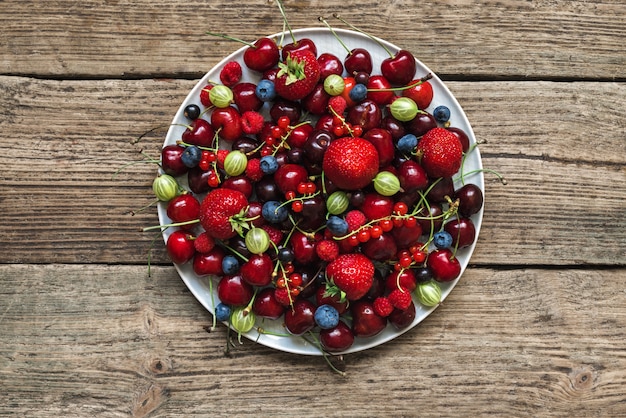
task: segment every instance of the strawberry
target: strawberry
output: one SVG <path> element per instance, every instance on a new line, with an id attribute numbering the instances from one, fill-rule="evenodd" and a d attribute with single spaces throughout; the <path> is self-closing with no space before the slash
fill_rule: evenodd
<path id="1" fill-rule="evenodd" d="M 326 275 L 328 280 L 332 282 L 336 288 L 345 294 L 345 298 L 349 300 L 357 300 L 365 296 L 373 284 L 375 268 L 371 260 L 362 254 L 358 253 L 341 254 L 326 267 Z M 336 293 L 332 289 L 328 289 L 330 294 Z"/>
<path id="2" fill-rule="evenodd" d="M 279 63 L 279 69 L 275 81 L 275 89 L 276 93 L 285 99 L 294 101 L 302 99 L 312 92 L 320 78 L 320 66 L 314 54 L 310 51 L 303 50 L 291 52 L 284 62 Z"/>
<path id="3" fill-rule="evenodd" d="M 422 137 L 417 146 L 417 157 L 424 169 L 430 177 L 451 177 L 458 171 L 462 163 L 463 151 L 462 144 L 456 135 L 446 129 L 437 127 L 430 130 Z"/>
<path id="4" fill-rule="evenodd" d="M 366 186 L 371 183 L 378 172 L 379 158 L 377 150 L 372 143 L 362 138 L 356 137 L 343 137 L 331 142 L 324 155 L 322 168 L 327 178 L 333 182 L 337 187 L 349 190 L 355 190 Z"/>
<path id="5" fill-rule="evenodd" d="M 246 214 L 248 202 L 244 194 L 236 190 L 223 188 L 215 189 L 208 193 L 202 202 L 200 210 L 200 215 L 199 219 L 202 226 L 208 234 L 214 238 L 221 239 L 228 239 L 234 236 L 241 230 Z"/>

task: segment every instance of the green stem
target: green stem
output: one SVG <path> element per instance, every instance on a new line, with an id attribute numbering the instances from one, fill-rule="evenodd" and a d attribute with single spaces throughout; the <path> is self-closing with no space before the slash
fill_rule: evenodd
<path id="1" fill-rule="evenodd" d="M 143 232 L 146 232 L 154 230 L 159 229 L 162 231 L 170 227 L 174 227 L 190 225 L 194 224 L 199 223 L 199 219 L 195 219 L 188 221 L 175 223 L 163 225 L 159 225 L 148 227 L 142 229 Z"/>
<path id="2" fill-rule="evenodd" d="M 348 55 L 352 55 L 352 52 L 345 44 L 330 25 L 323 17 L 319 17 L 318 20 L 328 27 L 327 28 L 331 31 L 331 32 L 343 48 L 347 51 Z"/>
<path id="3" fill-rule="evenodd" d="M 353 25 L 349 23 L 345 20 L 335 13 L 333 17 L 339 20 L 354 30 L 365 35 L 371 39 L 384 49 L 389 55 L 392 59 L 394 57 L 393 53 L 377 38 L 374 37 Z"/>
<path id="4" fill-rule="evenodd" d="M 280 12 L 283 18 L 283 22 L 286 26 L 292 38 L 294 45 L 297 42 L 294 35 L 292 31 L 292 29 L 288 22 L 284 8 L 281 0 L 276 0 Z M 281 46 L 282 44 L 282 39 L 281 41 Z"/>
<path id="5" fill-rule="evenodd" d="M 215 33 L 209 32 L 208 31 L 204 33 L 211 36 L 213 36 L 220 37 L 227 40 L 234 41 L 241 43 L 255 49 L 257 48 L 254 44 L 244 41 L 238 38 L 233 37 L 228 35 Z"/>

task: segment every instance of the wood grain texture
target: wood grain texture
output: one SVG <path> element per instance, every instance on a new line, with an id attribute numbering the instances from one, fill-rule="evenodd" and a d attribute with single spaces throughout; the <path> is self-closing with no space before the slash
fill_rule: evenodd
<path id="1" fill-rule="evenodd" d="M 0 261 L 7 263 L 144 263 L 155 234 L 140 233 L 140 228 L 159 223 L 154 208 L 132 215 L 128 214 L 152 201 L 151 183 L 157 167 L 152 164 L 134 164 L 114 178 L 114 174 L 128 162 L 143 160 L 142 152 L 157 158 L 165 133 L 157 131 L 133 146 L 132 141 L 145 131 L 168 123 L 194 82 L 177 80 L 99 81 L 57 81 L 3 77 L 0 89 L 0 106 L 9 112 L 0 125 L 2 139 L 0 208 L 5 220 L 4 233 L 0 235 Z M 502 173 L 509 181 L 505 187 L 493 176 L 487 175 L 485 217 L 473 263 L 513 265 L 576 265 L 581 264 L 626 265 L 626 148 L 625 111 L 626 85 L 619 83 L 575 83 L 455 82 L 449 84 L 466 111 L 481 145 L 484 166 Z M 161 240 L 153 250 L 154 262 L 168 263 Z M 530 108 L 502 98 L 505 91 L 523 103 L 533 102 Z"/>
<path id="2" fill-rule="evenodd" d="M 334 27 L 347 27 L 330 16 L 338 12 L 348 21 L 364 30 L 412 51 L 433 70 L 450 78 L 469 77 L 490 78 L 623 78 L 626 61 L 626 4 L 619 1 L 596 0 L 592 1 L 547 0 L 429 1 L 404 0 L 388 2 L 383 9 L 378 2 L 336 3 L 318 0 L 285 0 L 285 6 L 290 23 L 295 28 L 319 26 L 318 17 L 326 16 Z M 73 1 L 48 1 L 39 5 L 34 14 L 32 3 L 15 0 L 0 1 L 0 74 L 33 75 L 40 77 L 121 77 L 172 76 L 199 77 L 226 55 L 238 48 L 238 44 L 205 35 L 206 31 L 225 33 L 247 41 L 282 31 L 282 20 L 274 1 L 256 0 L 245 3 L 192 1 L 176 2 L 142 0 L 138 2 L 90 0 L 77 3 Z"/>
<path id="3" fill-rule="evenodd" d="M 484 416 L 618 416 L 626 413 L 626 354 L 622 348 L 626 332 L 626 300 L 622 285 L 623 270 L 470 269 L 442 306 L 417 327 L 386 345 L 345 357 L 347 377 L 332 374 L 321 358 L 286 354 L 246 341 L 232 350 L 232 357 L 224 357 L 226 333 L 222 326 L 210 334 L 203 329 L 211 324 L 211 317 L 188 292 L 173 268 L 155 268 L 150 278 L 140 266 L 66 265 L 0 265 L 0 387 L 0 415 L 15 413 L 22 416 L 259 416 L 416 416 Z"/>

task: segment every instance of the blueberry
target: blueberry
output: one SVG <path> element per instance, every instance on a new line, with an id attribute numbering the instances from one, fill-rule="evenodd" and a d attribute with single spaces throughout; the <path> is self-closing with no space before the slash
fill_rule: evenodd
<path id="1" fill-rule="evenodd" d="M 224 274 L 228 275 L 232 275 L 236 273 L 238 271 L 239 267 L 239 263 L 237 259 L 233 256 L 231 255 L 226 255 L 222 260 L 222 269 Z"/>
<path id="2" fill-rule="evenodd" d="M 263 173 L 266 174 L 272 174 L 278 170 L 279 166 L 277 159 L 273 156 L 269 155 L 262 157 L 260 161 L 260 167 Z"/>
<path id="3" fill-rule="evenodd" d="M 343 219 L 337 216 L 330 216 L 327 221 L 326 225 L 329 231 L 335 236 L 342 236 L 348 233 L 348 223 Z"/>
<path id="4" fill-rule="evenodd" d="M 277 256 L 278 260 L 284 263 L 292 262 L 295 258 L 295 255 L 293 249 L 285 247 L 281 247 L 278 251 Z"/>
<path id="5" fill-rule="evenodd" d="M 452 246 L 453 240 L 451 234 L 445 231 L 440 231 L 435 233 L 433 237 L 433 241 L 436 247 L 440 249 L 448 248 Z"/>
<path id="6" fill-rule="evenodd" d="M 325 329 L 329 329 L 333 328 L 338 325 L 339 319 L 339 314 L 336 308 L 328 304 L 324 304 L 319 306 L 316 310 L 314 314 L 314 319 L 316 323 L 320 328 Z"/>
<path id="7" fill-rule="evenodd" d="M 262 215 L 265 220 L 271 223 L 278 223 L 282 222 L 286 220 L 289 214 L 288 210 L 285 206 L 281 206 L 281 203 L 277 201 L 268 201 L 263 204 L 262 211 Z"/>
<path id="8" fill-rule="evenodd" d="M 231 308 L 227 305 L 221 302 L 216 306 L 215 310 L 215 314 L 216 320 L 221 321 L 228 321 L 231 313 Z"/>
<path id="9" fill-rule="evenodd" d="M 398 139 L 397 146 L 398 150 L 404 153 L 411 153 L 415 150 L 418 141 L 416 136 L 412 134 L 407 134 Z"/>
<path id="10" fill-rule="evenodd" d="M 364 100 L 367 96 L 367 87 L 363 84 L 355 84 L 351 90 L 350 89 L 349 95 L 350 99 L 354 101 L 355 102 L 360 102 Z"/>
<path id="11" fill-rule="evenodd" d="M 442 123 L 443 123 L 447 122 L 450 118 L 450 109 L 446 106 L 440 105 L 435 108 L 433 112 L 433 115 L 437 122 Z"/>
<path id="12" fill-rule="evenodd" d="M 257 85 L 255 91 L 256 96 L 263 102 L 269 102 L 273 101 L 276 97 L 276 93 L 274 85 L 272 81 L 265 79 L 261 79 Z"/>
<path id="13" fill-rule="evenodd" d="M 202 156 L 202 152 L 195 144 L 190 146 L 186 147 L 181 156 L 181 160 L 185 166 L 189 168 L 193 168 L 197 166 L 200 162 Z"/>

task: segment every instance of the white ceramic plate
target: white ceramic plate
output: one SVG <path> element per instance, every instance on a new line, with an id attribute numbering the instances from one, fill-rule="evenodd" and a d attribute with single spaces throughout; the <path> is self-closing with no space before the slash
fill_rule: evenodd
<path id="1" fill-rule="evenodd" d="M 176 124 L 187 123 L 183 112 L 186 105 L 193 103 L 200 105 L 199 95 L 202 88 L 211 80 L 219 80 L 219 72 L 226 62 L 237 59 L 243 66 L 243 80 L 255 83 L 260 79 L 259 74 L 248 70 L 243 63 L 243 53 L 247 47 L 243 47 L 224 59 L 208 72 L 193 88 L 180 107 L 167 134 L 164 146 L 173 144 L 180 139 L 185 128 Z M 430 81 L 433 87 L 434 97 L 431 106 L 427 109 L 430 113 L 437 105 L 447 105 L 451 111 L 451 125 L 464 130 L 470 138 L 470 144 L 475 144 L 476 140 L 468 119 L 454 96 L 437 76 L 417 59 L 416 79 L 432 72 L 433 77 Z M 214 280 L 212 288 L 216 289 L 217 279 L 209 277 L 198 277 L 193 271 L 191 263 L 175 265 L 182 279 L 192 293 L 207 310 L 213 313 L 214 307 L 219 301 L 215 292 L 211 292 L 210 280 Z M 300 337 L 289 337 L 260 334 L 255 329 L 243 335 L 251 340 L 278 350 L 307 355 L 321 355 L 320 350 Z M 377 346 L 391 340 L 414 327 L 432 313 L 435 308 L 425 308 L 416 302 L 416 318 L 409 327 L 399 330 L 390 325 L 379 334 L 370 338 L 355 338 L 355 344 L 344 353 L 357 352 Z M 368 37 L 358 32 L 340 29 L 333 29 L 349 49 L 359 47 L 366 48 L 371 54 L 374 66 L 373 74 L 380 74 L 380 63 L 389 56 L 381 46 Z M 318 54 L 329 52 L 343 59 L 346 55 L 346 51 L 326 27 L 293 30 L 297 39 L 310 38 L 316 43 Z M 466 158 L 463 169 L 466 173 L 483 168 L 478 149 L 474 149 Z M 285 334 L 281 319 L 275 321 L 258 319 L 256 324 L 267 330 Z M 461 276 L 465 270 L 475 246 L 475 242 L 472 246 L 459 250 L 457 255 L 462 267 Z M 484 180 L 482 172 L 466 177 L 466 182 L 474 183 L 484 190 Z M 160 225 L 172 223 L 167 216 L 165 203 L 158 206 Z M 475 225 L 477 238 L 481 226 L 483 209 L 471 218 Z M 449 294 L 459 279 L 442 285 L 443 299 Z M 393 52 L 398 51 L 398 47 L 385 41 L 381 41 Z M 166 229 L 162 235 L 166 241 L 171 231 Z M 285 42 L 291 42 L 291 35 L 285 34 Z M 280 40 L 281 33 L 270 36 Z M 412 51 L 417 57 L 420 51 Z"/>

